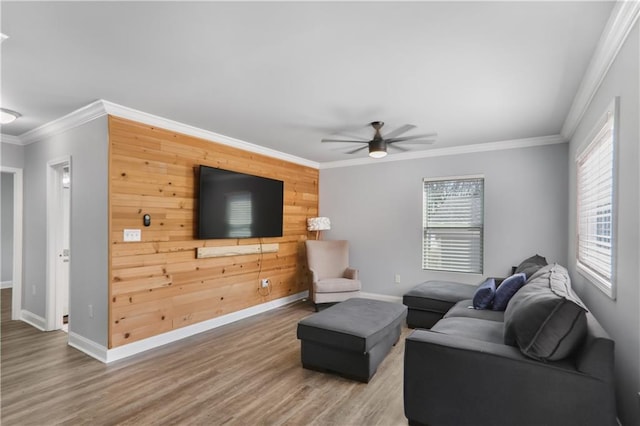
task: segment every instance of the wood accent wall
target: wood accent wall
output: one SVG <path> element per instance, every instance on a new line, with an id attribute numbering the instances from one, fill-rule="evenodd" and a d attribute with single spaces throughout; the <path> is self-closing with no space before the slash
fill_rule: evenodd
<path id="1" fill-rule="evenodd" d="M 277 159 L 131 121 L 109 116 L 110 164 L 109 212 L 110 228 L 109 349 L 306 290 L 309 282 L 303 243 L 310 235 L 306 229 L 306 218 L 318 215 L 318 170 Z M 283 238 L 200 240 L 195 238 L 197 168 L 200 164 L 277 179 L 284 181 L 284 209 Z M 203 247 L 255 244 L 279 243 L 279 252 L 200 259 L 196 259 L 196 248 Z M 142 229 L 142 242 L 123 242 L 123 229 Z M 269 278 L 271 283 L 270 294 L 258 287 L 260 278 Z M 151 214 L 151 226 L 143 227 L 143 214 Z"/>

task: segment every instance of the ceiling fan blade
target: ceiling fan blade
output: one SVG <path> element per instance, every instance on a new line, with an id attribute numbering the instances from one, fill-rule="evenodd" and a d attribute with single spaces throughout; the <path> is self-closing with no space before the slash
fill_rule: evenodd
<path id="1" fill-rule="evenodd" d="M 388 145 L 388 148 L 390 148 L 403 152 L 405 152 L 410 151 L 408 150 L 410 149 L 406 148 L 396 145 Z"/>
<path id="2" fill-rule="evenodd" d="M 433 138 L 437 137 L 437 133 L 429 133 L 431 134 L 410 135 L 412 136 L 398 137 L 384 140 L 388 143 L 398 142 L 417 139 L 429 138 Z"/>
<path id="3" fill-rule="evenodd" d="M 364 146 L 351 151 L 347 151 L 346 153 L 348 154 L 352 154 L 356 153 L 360 151 L 368 148 L 368 144 L 367 146 Z"/>
<path id="4" fill-rule="evenodd" d="M 368 143 L 369 141 L 364 140 L 362 141 L 356 140 L 352 140 L 332 139 L 326 139 L 326 138 L 321 140 L 322 143 L 330 142 L 331 143 Z"/>
<path id="5" fill-rule="evenodd" d="M 391 141 L 392 142 L 386 141 L 387 145 L 396 144 L 404 144 L 409 145 L 413 144 L 417 145 L 422 144 L 431 144 L 435 143 L 435 139 L 428 139 L 414 140 L 413 139 L 409 140 Z"/>
<path id="6" fill-rule="evenodd" d="M 383 137 L 385 140 L 392 139 L 416 127 L 415 125 L 407 124 L 406 124 L 390 132 Z"/>
<path id="7" fill-rule="evenodd" d="M 359 140 L 365 142 L 367 142 L 372 138 L 368 137 L 364 137 L 361 135 L 354 133 L 345 132 L 341 131 L 337 131 L 339 132 L 332 133 L 331 136 L 344 137 L 355 140 Z"/>

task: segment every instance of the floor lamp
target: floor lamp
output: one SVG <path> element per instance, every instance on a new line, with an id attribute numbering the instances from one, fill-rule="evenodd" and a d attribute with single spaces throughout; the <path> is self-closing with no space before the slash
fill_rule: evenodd
<path id="1" fill-rule="evenodd" d="M 331 229 L 330 219 L 327 217 L 316 217 L 312 218 L 307 218 L 307 225 L 308 231 L 316 231 L 316 240 L 320 239 L 319 238 L 320 231 L 327 230 Z"/>

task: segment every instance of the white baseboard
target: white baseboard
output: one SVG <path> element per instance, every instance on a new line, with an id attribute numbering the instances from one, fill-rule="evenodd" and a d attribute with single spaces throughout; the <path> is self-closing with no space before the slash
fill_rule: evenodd
<path id="1" fill-rule="evenodd" d="M 395 303 L 402 303 L 402 297 L 400 296 L 394 296 L 382 294 L 375 293 L 361 292 L 360 295 L 361 297 L 371 299 L 385 301 Z"/>
<path id="2" fill-rule="evenodd" d="M 308 297 L 308 290 L 300 293 L 268 302 L 222 316 L 188 326 L 119 347 L 107 350 L 99 345 L 85 339 L 84 342 L 74 339 L 74 347 L 103 362 L 109 363 L 186 338 L 199 333 L 206 331 L 243 319 L 281 307 L 291 303 Z"/>
<path id="3" fill-rule="evenodd" d="M 30 325 L 42 331 L 46 331 L 46 322 L 45 318 L 41 317 L 26 310 L 22 310 L 20 314 L 20 319 Z"/>
<path id="4" fill-rule="evenodd" d="M 3 281 L 1 282 L 0 283 L 0 289 L 5 289 L 14 287 L 13 286 L 13 281 Z"/>
<path id="5" fill-rule="evenodd" d="M 68 345 L 75 348 L 96 359 L 106 364 L 107 360 L 107 355 L 108 349 L 104 346 L 98 344 L 84 337 L 70 331 L 69 330 L 68 337 Z"/>

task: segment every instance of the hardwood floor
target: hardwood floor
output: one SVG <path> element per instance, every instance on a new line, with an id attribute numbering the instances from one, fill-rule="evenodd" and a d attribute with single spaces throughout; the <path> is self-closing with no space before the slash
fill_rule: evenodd
<path id="1" fill-rule="evenodd" d="M 68 346 L 65 332 L 42 332 L 22 322 L 10 320 L 11 289 L 3 289 L 1 293 L 1 422 L 3 426 L 67 424 L 116 425 L 176 424 L 237 425 L 406 425 L 402 399 L 404 339 L 411 330 L 404 328 L 399 342 L 379 367 L 378 372 L 368 384 L 351 381 L 338 376 L 302 369 L 300 361 L 300 344 L 296 337 L 296 322 L 314 312 L 311 306 L 301 302 L 258 315 L 127 359 L 106 365 Z"/>

